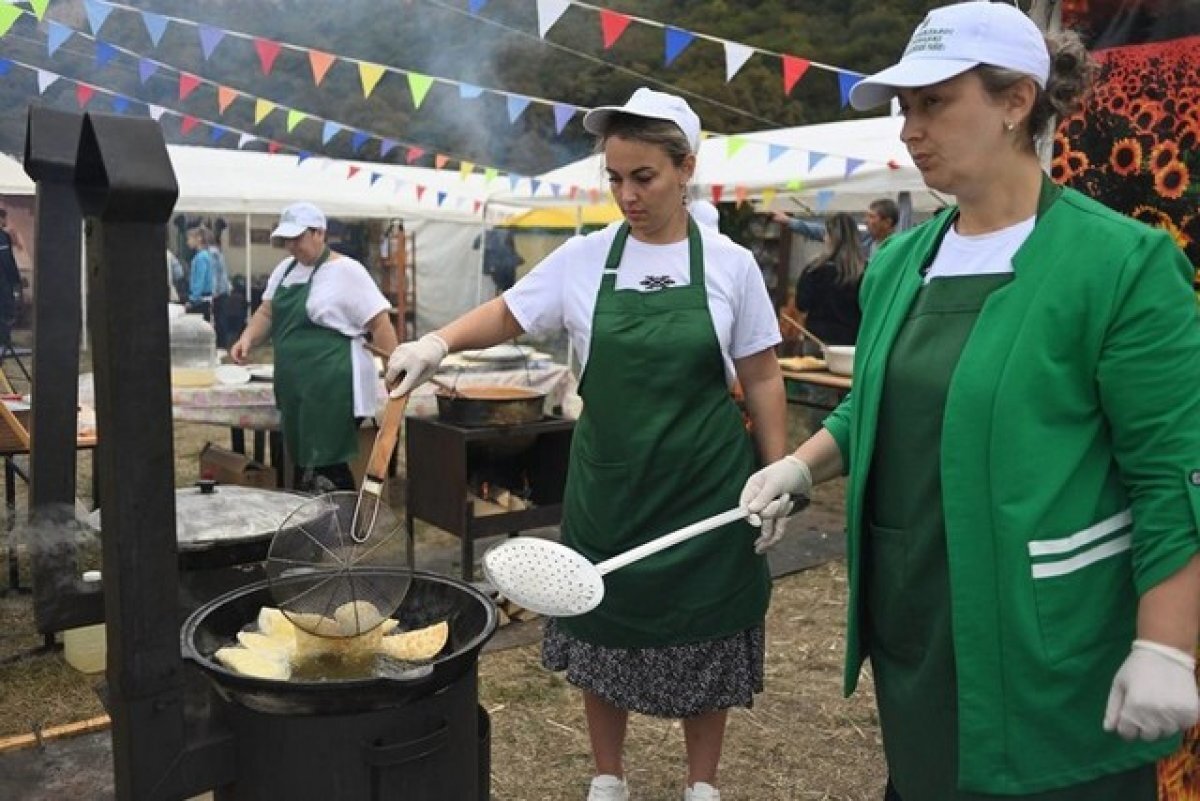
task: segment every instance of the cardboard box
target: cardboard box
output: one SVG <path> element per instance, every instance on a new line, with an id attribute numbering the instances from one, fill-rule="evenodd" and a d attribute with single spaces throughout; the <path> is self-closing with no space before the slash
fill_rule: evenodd
<path id="1" fill-rule="evenodd" d="M 244 455 L 211 443 L 206 443 L 202 449 L 199 456 L 201 477 L 210 477 L 222 484 L 229 484 L 266 489 L 277 489 L 277 479 L 275 470 Z"/>

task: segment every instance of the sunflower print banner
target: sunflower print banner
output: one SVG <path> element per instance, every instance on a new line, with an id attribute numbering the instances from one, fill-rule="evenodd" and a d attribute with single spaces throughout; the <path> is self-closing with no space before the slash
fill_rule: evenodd
<path id="1" fill-rule="evenodd" d="M 1063 25 L 1083 33 L 1099 69 L 1095 90 L 1085 109 L 1061 122 L 1054 139 L 1051 177 L 1124 213 L 1167 231 L 1197 269 L 1195 284 L 1200 294 L 1200 37 L 1200 5 L 1190 0 L 1066 0 L 1063 5 Z"/>

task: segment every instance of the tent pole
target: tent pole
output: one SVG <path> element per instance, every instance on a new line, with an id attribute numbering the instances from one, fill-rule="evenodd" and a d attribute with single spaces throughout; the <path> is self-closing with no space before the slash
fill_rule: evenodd
<path id="1" fill-rule="evenodd" d="M 89 346 L 88 307 L 87 298 L 88 293 L 87 260 L 87 238 L 84 223 L 81 222 L 81 245 L 80 254 L 81 258 L 80 265 L 81 279 L 80 283 L 81 291 L 81 321 L 82 325 L 81 332 L 81 349 L 88 352 Z"/>
<path id="2" fill-rule="evenodd" d="M 245 310 L 247 325 L 252 313 L 252 291 L 251 287 L 252 275 L 251 242 L 252 242 L 251 231 L 251 215 L 248 211 L 244 216 L 245 234 L 244 238 L 245 254 L 245 300 L 246 308 Z"/>
<path id="3" fill-rule="evenodd" d="M 483 291 L 483 269 L 487 244 L 487 234 L 488 228 L 487 221 L 488 207 L 489 201 L 485 199 L 481 208 L 481 232 L 479 236 L 479 253 L 476 273 L 477 277 L 477 305 L 484 302 L 482 295 Z"/>

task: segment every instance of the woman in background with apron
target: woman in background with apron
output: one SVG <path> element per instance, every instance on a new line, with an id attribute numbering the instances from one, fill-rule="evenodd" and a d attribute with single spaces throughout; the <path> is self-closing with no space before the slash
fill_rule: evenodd
<path id="1" fill-rule="evenodd" d="M 596 562 L 736 505 L 738 488 L 759 462 L 783 456 L 786 401 L 774 349 L 779 337 L 774 311 L 752 254 L 712 229 L 698 226 L 686 210 L 686 188 L 694 170 L 701 123 L 682 98 L 640 88 L 624 106 L 595 109 L 585 117 L 584 126 L 599 137 L 613 195 L 626 219 L 602 231 L 569 240 L 506 293 L 420 340 L 400 346 L 389 362 L 388 381 L 405 374 L 396 392 L 404 392 L 433 374 L 448 351 L 492 346 L 525 332 L 567 331 L 584 366 L 580 386 L 584 407 L 574 432 L 562 523 L 562 541 Z M 740 521 L 607 575 L 604 602 L 588 615 L 547 621 L 542 663 L 582 689 L 597 774 L 589 790 L 589 801 L 628 800 L 622 748 L 629 712 L 682 719 L 688 762 L 683 797 L 695 801 L 719 799 L 715 783 L 728 708 L 748 705 L 763 686 L 764 618 L 770 594 L 767 564 L 755 550 L 754 528 Z M 729 393 L 735 379 L 741 381 L 754 431 L 753 442 Z"/>
<path id="2" fill-rule="evenodd" d="M 274 380 L 277 405 L 280 409 L 286 447 L 296 466 L 296 488 L 312 491 L 351 490 L 356 486 L 349 464 L 358 454 L 358 422 L 376 412 L 378 379 L 372 357 L 358 341 L 366 334 L 377 347 L 392 350 L 397 339 L 388 317 L 389 304 L 363 266 L 352 258 L 332 252 L 325 243 L 326 223 L 324 215 L 311 203 L 296 203 L 286 209 L 271 236 L 291 254 L 273 270 L 259 307 L 229 353 L 236 363 L 246 363 L 251 348 L 270 337 L 274 347 Z"/>

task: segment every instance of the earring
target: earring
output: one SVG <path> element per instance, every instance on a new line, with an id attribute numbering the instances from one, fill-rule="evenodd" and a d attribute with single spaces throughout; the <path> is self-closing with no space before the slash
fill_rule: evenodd
<path id="1" fill-rule="evenodd" d="M 1004 121 L 1004 129 L 1008 132 L 1012 132 L 1015 128 L 1015 124 L 1011 121 Z"/>

